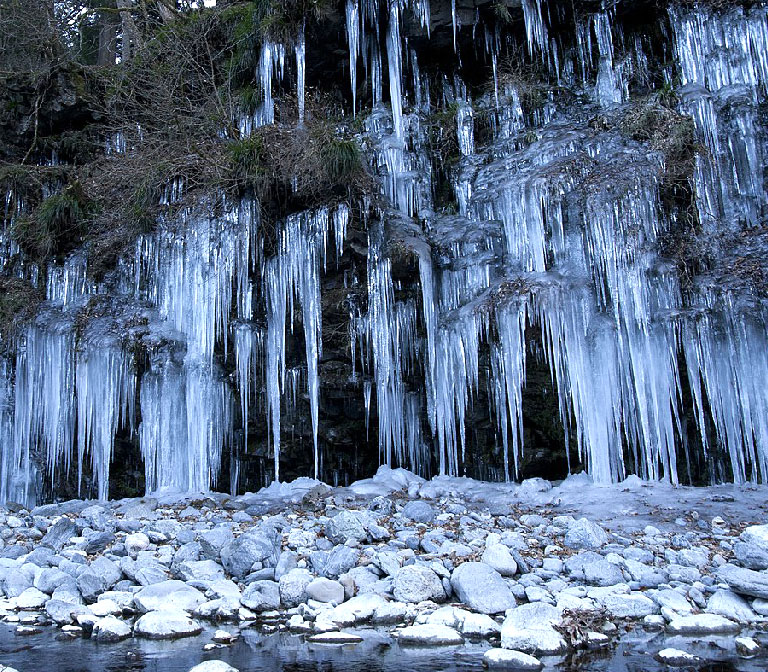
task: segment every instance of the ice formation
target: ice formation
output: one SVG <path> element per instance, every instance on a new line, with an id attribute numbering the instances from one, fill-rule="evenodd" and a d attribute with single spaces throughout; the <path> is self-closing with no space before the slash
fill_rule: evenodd
<path id="1" fill-rule="evenodd" d="M 459 76 L 443 77 L 438 101 L 403 33 L 406 13 L 429 31 L 430 3 L 425 0 L 345 0 L 351 112 L 361 115 L 362 86 L 374 104 L 361 135 L 388 204 L 368 220 L 367 300 L 350 308 L 351 379 L 358 383 L 369 434 L 378 436 L 380 464 L 461 475 L 474 449 L 467 427 L 481 387 L 487 391 L 502 479 L 516 478 L 526 449 L 523 401 L 528 363 L 537 356 L 549 369 L 569 459 L 573 449 L 597 482 L 618 481 L 631 474 L 678 483 L 689 444 L 682 424 L 684 388 L 688 391 L 703 452 L 726 454 L 728 466 L 711 477 L 761 481 L 768 479 L 768 357 L 765 308 L 704 280 L 684 289 L 676 269 L 657 253 L 659 239 L 677 224 L 659 202 L 664 159 L 618 133 L 597 133 L 546 98 L 534 112 L 523 112 L 522 91 L 498 71 L 501 36 L 489 29 L 482 40 L 494 90 L 476 101 Z M 91 472 L 98 497 L 107 497 L 116 435 L 122 433 L 139 441 L 147 490 L 204 490 L 214 487 L 226 457 L 234 490 L 253 421 L 267 425 L 274 479 L 279 479 L 284 418 L 307 394 L 314 479 L 324 475 L 321 423 L 322 293 L 326 269 L 343 257 L 353 203 L 292 214 L 278 225 L 275 249 L 265 255 L 257 202 L 242 202 L 160 223 L 156 232 L 143 236 L 107 282 L 95 285 L 79 252 L 41 277 L 35 266 L 22 262 L 7 229 L 0 237 L 0 267 L 45 288 L 47 307 L 19 338 L 15 358 L 0 358 L 0 497 L 32 501 L 42 482 L 70 469 Z M 701 226 L 711 237 L 760 225 L 767 203 L 763 173 L 766 133 L 759 107 L 768 86 L 768 26 L 765 6 L 746 8 L 673 7 L 669 10 L 671 69 L 667 76 L 680 78 L 679 111 L 692 117 L 700 146 L 692 181 Z M 595 119 L 627 103 L 634 82 L 647 76 L 646 46 L 638 36 L 625 35 L 611 10 L 578 18 L 574 45 L 563 44 L 550 26 L 550 7 L 541 0 L 523 0 L 526 51 L 559 85 L 580 88 Z M 428 151 L 429 135 L 425 117 L 434 104 L 453 110 L 459 158 L 451 179 L 458 210 L 438 212 Z M 286 45 L 264 42 L 258 71 L 263 101 L 256 113 L 239 120 L 242 134 L 274 121 L 278 84 L 286 80 Z M 388 246 L 394 239 L 418 265 L 418 292 L 407 296 L 394 275 Z M 147 326 L 140 335 L 149 359 L 141 368 L 131 347 L 130 330 L 118 317 L 126 304 L 138 306 Z M 294 46 L 299 123 L 306 118 L 307 43 L 303 27 Z M 94 320 L 81 333 L 76 311 L 99 297 L 110 297 L 112 317 Z M 288 334 L 298 330 L 304 339 L 303 358 L 288 360 Z M 451 18 L 455 51 L 462 29 L 454 1 Z M 476 140 L 480 115 L 490 128 L 490 140 Z M 184 184 L 172 184 L 165 199 L 177 200 Z M 119 139 L 111 139 L 111 151 L 128 151 Z M 222 365 L 234 357 L 233 375 Z"/>

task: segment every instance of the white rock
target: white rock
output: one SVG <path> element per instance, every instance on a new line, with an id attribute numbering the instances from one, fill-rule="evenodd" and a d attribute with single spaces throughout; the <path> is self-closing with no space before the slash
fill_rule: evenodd
<path id="1" fill-rule="evenodd" d="M 137 608 L 143 612 L 147 612 L 162 609 L 179 609 L 187 611 L 191 611 L 206 600 L 204 595 L 196 589 L 179 580 L 169 580 L 147 586 L 135 595 L 134 602 Z"/>
<path id="2" fill-rule="evenodd" d="M 206 661 L 199 664 L 190 669 L 189 672 L 239 672 L 238 669 L 231 666 L 223 661 L 217 660 L 215 661 Z"/>
<path id="3" fill-rule="evenodd" d="M 544 655 L 556 655 L 567 651 L 567 645 L 561 634 L 553 627 L 561 623 L 562 617 L 560 610 L 553 606 L 540 602 L 523 605 L 509 611 L 501 630 L 501 644 L 503 648 L 521 651 L 528 653 Z"/>
<path id="4" fill-rule="evenodd" d="M 336 605 L 344 602 L 344 588 L 342 584 L 337 581 L 328 579 L 323 577 L 319 577 L 311 581 L 306 587 L 306 593 L 308 597 L 319 602 L 330 603 Z"/>
<path id="5" fill-rule="evenodd" d="M 238 638 L 237 634 L 222 630 L 216 630 L 212 638 L 214 642 L 228 644 L 226 643 L 231 643 Z"/>
<path id="6" fill-rule="evenodd" d="M 91 611 L 97 616 L 101 617 L 111 615 L 122 613 L 122 608 L 116 604 L 113 600 L 107 599 L 103 600 L 99 600 L 90 606 Z"/>
<path id="7" fill-rule="evenodd" d="M 50 598 L 44 593 L 36 588 L 31 587 L 23 591 L 16 599 L 16 604 L 19 610 L 34 610 L 42 608 Z"/>
<path id="8" fill-rule="evenodd" d="M 700 661 L 700 658 L 681 650 L 672 648 L 667 648 L 658 652 L 655 657 L 661 662 L 671 666 L 684 666 L 696 663 Z"/>
<path id="9" fill-rule="evenodd" d="M 722 616 L 711 614 L 697 614 L 699 615 L 681 616 L 674 617 L 669 623 L 667 627 L 670 632 L 677 634 L 717 634 L 735 632 L 740 631 L 740 626 L 736 623 Z"/>
<path id="10" fill-rule="evenodd" d="M 329 619 L 339 625 L 349 625 L 370 619 L 378 608 L 388 603 L 382 596 L 372 593 L 367 594 L 359 595 L 334 608 L 329 615 Z"/>
<path id="11" fill-rule="evenodd" d="M 501 544 L 494 544 L 487 547 L 482 556 L 482 562 L 490 566 L 503 576 L 513 576 L 517 571 L 517 565 L 508 548 Z"/>
<path id="12" fill-rule="evenodd" d="M 316 643 L 333 644 L 345 644 L 358 643 L 364 640 L 363 638 L 353 633 L 339 632 L 326 632 L 314 635 L 309 638 L 309 641 Z"/>
<path id="13" fill-rule="evenodd" d="M 137 635 L 153 639 L 170 639 L 183 637 L 194 636 L 202 632 L 202 626 L 188 617 L 185 611 L 177 609 L 167 609 L 146 613 L 136 621 L 134 628 Z"/>
<path id="14" fill-rule="evenodd" d="M 718 590 L 711 596 L 707 602 L 706 611 L 709 613 L 720 615 L 737 622 L 744 623 L 750 623 L 755 621 L 757 616 L 753 610 L 744 598 L 729 590 Z"/>
<path id="15" fill-rule="evenodd" d="M 760 645 L 753 639 L 749 637 L 739 637 L 735 639 L 735 643 L 737 651 L 740 655 L 747 656 L 755 655 L 760 649 Z"/>
<path id="16" fill-rule="evenodd" d="M 402 622 L 405 618 L 408 608 L 406 604 L 396 601 L 392 601 L 381 605 L 375 609 L 371 619 L 373 624 L 389 624 Z"/>
<path id="17" fill-rule="evenodd" d="M 147 549 L 150 543 L 150 541 L 147 535 L 141 532 L 135 532 L 137 533 L 128 534 L 124 541 L 126 551 L 130 556 L 135 557 L 138 553 Z"/>
<path id="18" fill-rule="evenodd" d="M 649 615 L 656 614 L 660 611 L 658 605 L 652 600 L 641 593 L 620 594 L 616 593 L 607 595 L 600 601 L 606 609 L 613 617 L 620 618 L 640 618 Z"/>
<path id="19" fill-rule="evenodd" d="M 481 637 L 486 638 L 500 633 L 500 626 L 489 615 L 481 614 L 467 613 L 461 621 L 460 630 L 463 635 L 471 637 Z"/>
<path id="20" fill-rule="evenodd" d="M 405 644 L 432 645 L 453 645 L 463 643 L 463 638 L 461 634 L 454 629 L 447 626 L 439 625 L 426 624 L 406 627 L 397 633 L 398 642 Z"/>
<path id="21" fill-rule="evenodd" d="M 495 648 L 486 651 L 483 657 L 484 662 L 489 669 L 494 670 L 525 670 L 536 671 L 542 669 L 543 665 L 537 658 L 522 652 L 504 649 Z"/>
<path id="22" fill-rule="evenodd" d="M 118 642 L 131 636 L 131 627 L 126 623 L 112 616 L 107 616 L 95 622 L 93 628 L 92 638 L 101 642 Z"/>

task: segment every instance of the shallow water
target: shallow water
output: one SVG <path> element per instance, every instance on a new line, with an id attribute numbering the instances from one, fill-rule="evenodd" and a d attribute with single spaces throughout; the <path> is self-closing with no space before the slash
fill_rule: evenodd
<path id="1" fill-rule="evenodd" d="M 208 630 L 199 637 L 168 642 L 131 639 L 115 644 L 101 644 L 88 639 L 64 638 L 55 629 L 47 629 L 40 634 L 26 637 L 16 636 L 14 626 L 0 625 L 0 664 L 12 666 L 21 672 L 185 672 L 204 660 L 223 660 L 243 672 L 422 672 L 483 670 L 482 654 L 489 646 L 485 643 L 470 643 L 456 647 L 419 648 L 398 646 L 384 630 L 356 629 L 365 641 L 355 645 L 326 645 L 309 643 L 302 636 L 286 634 L 263 635 L 254 629 L 242 631 L 240 640 L 230 647 L 204 652 L 202 647 L 210 641 L 212 630 Z M 542 658 L 546 670 L 588 670 L 598 672 L 652 672 L 671 669 L 653 660 L 655 652 L 667 647 L 681 648 L 704 658 L 707 662 L 695 669 L 705 672 L 756 672 L 767 668 L 768 654 L 749 659 L 739 658 L 734 650 L 733 637 L 683 638 L 650 633 L 637 630 L 624 636 L 616 647 L 600 652 L 584 652 L 564 658 Z M 764 646 L 768 645 L 768 636 L 755 635 Z"/>

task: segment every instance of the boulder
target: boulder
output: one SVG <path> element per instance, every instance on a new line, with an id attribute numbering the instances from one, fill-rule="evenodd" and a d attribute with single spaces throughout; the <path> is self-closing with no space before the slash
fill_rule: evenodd
<path id="1" fill-rule="evenodd" d="M 132 631 L 130 626 L 124 622 L 113 616 L 107 616 L 98 620 L 93 626 L 92 638 L 101 642 L 116 642 L 130 637 Z"/>
<path id="2" fill-rule="evenodd" d="M 306 569 L 294 569 L 280 577 L 279 584 L 279 598 L 286 607 L 294 607 L 306 601 L 307 597 L 306 587 L 312 582 L 313 578 L 312 574 Z"/>
<path id="3" fill-rule="evenodd" d="M 336 544 L 342 544 L 351 540 L 359 542 L 367 540 L 367 533 L 366 529 L 367 517 L 364 513 L 353 511 L 342 511 L 326 522 L 325 529 L 326 537 Z"/>
<path id="4" fill-rule="evenodd" d="M 461 634 L 454 629 L 443 625 L 424 624 L 406 627 L 397 633 L 398 640 L 401 644 L 422 645 L 454 645 L 463 643 L 463 638 Z"/>
<path id="5" fill-rule="evenodd" d="M 407 503 L 402 511 L 402 516 L 409 520 L 420 523 L 429 523 L 433 521 L 436 515 L 433 507 L 425 501 L 421 500 L 415 500 Z"/>
<path id="6" fill-rule="evenodd" d="M 488 565 L 478 562 L 465 562 L 455 569 L 451 577 L 451 585 L 458 598 L 471 609 L 480 613 L 491 614 L 502 612 L 514 607 L 516 603 L 514 596 L 500 574 Z"/>
<path id="7" fill-rule="evenodd" d="M 485 550 L 482 557 L 482 562 L 488 565 L 498 572 L 502 576 L 513 576 L 517 571 L 517 564 L 508 548 L 502 544 L 499 543 L 488 546 Z"/>
<path id="8" fill-rule="evenodd" d="M 202 626 L 190 618 L 185 611 L 178 609 L 164 609 L 146 613 L 137 620 L 134 626 L 134 630 L 137 636 L 153 639 L 173 639 L 198 635 L 203 630 Z"/>
<path id="9" fill-rule="evenodd" d="M 149 612 L 164 608 L 191 611 L 206 600 L 203 593 L 181 581 L 175 580 L 169 580 L 146 587 L 136 594 L 134 598 L 134 604 L 140 612 Z"/>
<path id="10" fill-rule="evenodd" d="M 519 651 L 495 648 L 486 651 L 483 657 L 483 661 L 489 670 L 510 670 L 537 671 L 542 669 L 543 665 L 537 658 Z"/>
<path id="11" fill-rule="evenodd" d="M 251 529 L 239 537 L 228 542 L 221 548 L 221 558 L 223 566 L 234 578 L 243 578 L 249 573 L 256 562 L 265 563 L 271 563 L 270 566 L 275 566 L 278 557 L 276 533 L 273 529 Z"/>
<path id="12" fill-rule="evenodd" d="M 77 534 L 77 528 L 74 522 L 68 518 L 62 517 L 55 524 L 50 527 L 40 542 L 40 545 L 49 547 L 58 553 L 69 541 L 73 537 Z"/>
<path id="13" fill-rule="evenodd" d="M 732 591 L 742 595 L 765 599 L 768 599 L 768 573 L 756 571 L 744 568 L 738 567 L 732 564 L 725 564 L 717 570 L 717 578 L 728 585 Z"/>
<path id="14" fill-rule="evenodd" d="M 668 631 L 675 634 L 685 635 L 720 634 L 738 632 L 740 628 L 739 624 L 722 616 L 713 614 L 696 614 L 698 615 L 680 616 L 673 617 L 667 626 Z"/>
<path id="15" fill-rule="evenodd" d="M 752 623 L 757 619 L 757 615 L 744 598 L 731 591 L 725 590 L 718 590 L 710 596 L 707 602 L 706 609 L 708 613 L 719 615 L 736 622 L 743 623 Z"/>
<path id="16" fill-rule="evenodd" d="M 564 639 L 554 626 L 560 624 L 562 620 L 562 615 L 559 609 L 551 605 L 539 602 L 527 604 L 510 611 L 501 628 L 501 647 L 531 654 L 550 655 L 558 655 L 564 653 L 568 648 Z"/>
<path id="17" fill-rule="evenodd" d="M 581 518 L 571 525 L 566 532 L 564 539 L 564 545 L 570 548 L 592 550 L 600 548 L 606 544 L 609 540 L 608 535 L 600 526 L 590 521 L 586 518 Z"/>
<path id="18" fill-rule="evenodd" d="M 244 591 L 241 598 L 241 603 L 246 607 L 254 611 L 265 611 L 279 609 L 281 604 L 281 596 L 280 587 L 277 582 L 266 580 L 254 581 L 247 586 Z"/>
<path id="19" fill-rule="evenodd" d="M 319 577 L 311 581 L 306 587 L 306 595 L 311 599 L 324 603 L 330 603 L 336 605 L 344 601 L 345 594 L 343 585 L 337 581 L 331 580 L 323 577 Z"/>
<path id="20" fill-rule="evenodd" d="M 445 592 L 440 578 L 429 568 L 419 565 L 409 565 L 400 569 L 395 573 L 393 581 L 393 593 L 396 600 L 402 602 L 420 602 L 428 600 L 441 601 L 445 599 Z"/>

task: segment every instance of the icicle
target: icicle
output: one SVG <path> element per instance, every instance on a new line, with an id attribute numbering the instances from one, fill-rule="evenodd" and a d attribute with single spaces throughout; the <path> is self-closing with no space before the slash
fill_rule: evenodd
<path id="1" fill-rule="evenodd" d="M 360 54 L 361 43 L 360 36 L 360 25 L 359 4 L 359 0 L 346 0 L 346 22 L 349 50 L 350 83 L 352 94 L 352 104 L 353 116 L 356 115 L 357 103 L 357 60 Z"/>
<path id="2" fill-rule="evenodd" d="M 299 125 L 303 125 L 305 118 L 306 78 L 306 48 L 305 27 L 303 23 L 302 25 L 295 48 L 295 52 L 297 65 L 297 89 L 298 105 Z"/>
<path id="3" fill-rule="evenodd" d="M 392 2 L 390 6 L 389 26 L 387 36 L 387 53 L 389 66 L 390 98 L 396 138 L 402 139 L 404 135 L 402 79 L 402 47 L 400 35 L 400 8 L 396 2 Z"/>

